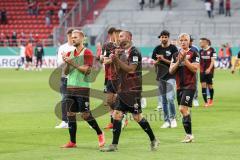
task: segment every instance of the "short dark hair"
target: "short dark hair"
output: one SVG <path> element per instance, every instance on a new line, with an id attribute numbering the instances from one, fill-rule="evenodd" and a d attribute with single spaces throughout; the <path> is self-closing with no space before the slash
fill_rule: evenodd
<path id="1" fill-rule="evenodd" d="M 208 41 L 208 39 L 204 37 L 199 39 L 202 40 Z"/>
<path id="2" fill-rule="evenodd" d="M 72 33 L 74 30 L 75 29 L 71 28 L 67 30 L 67 34 L 72 34 Z"/>
<path id="3" fill-rule="evenodd" d="M 162 36 L 166 36 L 170 37 L 170 33 L 166 30 L 163 30 L 158 37 L 159 38 Z"/>
<path id="4" fill-rule="evenodd" d="M 210 39 L 203 37 L 204 38 L 200 38 L 200 40 L 204 40 L 207 41 L 209 46 L 211 46 L 211 42 Z"/>
<path id="5" fill-rule="evenodd" d="M 114 34 L 112 33 L 116 32 L 117 29 L 113 27 L 112 27 L 108 29 L 108 34 Z"/>

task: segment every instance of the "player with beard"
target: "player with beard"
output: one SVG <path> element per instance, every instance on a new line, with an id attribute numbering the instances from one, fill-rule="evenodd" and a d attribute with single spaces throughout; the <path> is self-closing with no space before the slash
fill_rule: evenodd
<path id="1" fill-rule="evenodd" d="M 118 91 L 117 104 L 114 110 L 113 115 L 113 137 L 112 144 L 105 148 L 101 149 L 101 151 L 106 152 L 113 152 L 117 150 L 117 148 L 121 132 L 121 125 L 123 114 L 128 112 L 132 113 L 134 119 L 142 128 L 148 135 L 151 142 L 150 147 L 151 145 L 151 150 L 156 150 L 159 144 L 159 142 L 155 137 L 151 128 L 147 120 L 143 117 L 142 113 L 141 104 L 142 80 L 142 59 L 141 54 L 136 47 L 132 46 L 131 42 L 132 38 L 132 34 L 128 31 L 122 31 L 119 36 L 120 43 L 126 42 L 126 46 L 123 53 L 119 50 L 114 54 L 111 55 L 112 61 L 119 69 L 118 73 L 120 78 L 120 86 Z"/>
<path id="2" fill-rule="evenodd" d="M 113 122 L 112 113 L 114 106 L 113 102 L 115 99 L 115 90 L 111 84 L 112 84 L 110 80 L 110 83 L 109 80 L 113 79 L 111 78 L 116 79 L 115 75 L 110 75 L 110 66 L 111 60 L 110 62 L 109 56 L 113 51 L 115 47 L 118 44 L 114 43 L 116 42 L 116 33 L 117 29 L 113 27 L 110 27 L 108 31 L 108 40 L 103 46 L 102 50 L 102 54 L 100 57 L 100 61 L 104 64 L 105 68 L 105 74 L 104 89 L 104 93 L 106 93 L 106 106 L 109 106 L 110 119 L 110 123 L 104 128 L 107 129 L 112 129 L 113 124 L 111 123 Z"/>
<path id="3" fill-rule="evenodd" d="M 176 46 L 171 44 L 169 40 L 170 34 L 168 31 L 165 30 L 164 29 L 158 37 L 160 40 L 161 44 L 159 45 L 153 50 L 152 59 L 155 60 L 155 65 L 157 74 L 157 78 L 156 79 L 158 82 L 159 94 L 159 98 L 162 103 L 163 110 L 164 116 L 164 124 L 160 127 L 163 128 L 173 128 L 177 127 L 176 115 L 176 111 L 174 102 L 175 98 L 175 87 L 176 83 L 175 76 L 170 74 L 169 73 L 169 69 L 173 53 L 179 52 Z"/>
<path id="4" fill-rule="evenodd" d="M 199 51 L 200 55 L 200 80 L 202 88 L 202 94 L 205 104 L 204 106 L 206 107 L 211 106 L 213 105 L 213 101 L 214 91 L 213 85 L 214 69 L 214 62 L 216 57 L 216 53 L 215 49 L 210 46 L 210 40 L 206 38 L 201 38 L 200 40 L 200 44 L 201 50 Z M 207 96 L 207 88 L 208 89 L 210 94 L 210 98 L 208 101 Z"/>
<path id="5" fill-rule="evenodd" d="M 89 100 L 90 92 L 89 75 L 91 71 L 91 68 L 93 64 L 93 56 L 92 51 L 84 47 L 83 43 L 84 37 L 84 32 L 77 30 L 72 31 L 72 40 L 73 44 L 76 48 L 74 51 L 63 54 L 63 59 L 67 65 L 65 66 L 64 71 L 68 77 L 67 86 L 67 91 L 64 105 L 66 105 L 67 111 L 69 131 L 70 137 L 70 141 L 62 147 L 65 148 L 76 148 L 76 134 L 77 130 L 76 113 L 80 112 L 81 117 L 95 130 L 98 136 L 99 146 L 100 147 L 104 146 L 105 140 L 104 134 L 99 127 L 97 122 L 91 113 L 90 108 L 90 104 Z"/>
<path id="6" fill-rule="evenodd" d="M 119 78 L 118 78 L 116 65 L 112 63 L 112 61 L 109 55 L 115 53 L 115 49 L 119 46 L 119 40 L 118 35 L 120 34 L 121 30 L 113 28 L 110 28 L 108 32 L 109 36 L 109 42 L 105 43 L 103 50 L 103 55 L 105 55 L 101 58 L 103 63 L 105 66 L 105 79 L 107 104 L 109 106 L 110 118 L 110 123 L 104 128 L 107 129 L 112 129 L 113 127 L 113 121 L 112 114 L 115 107 L 116 97 L 116 91 L 118 87 L 119 83 Z M 126 118 L 126 116 L 124 116 L 124 122 L 122 126 L 122 128 L 123 128 L 128 125 L 128 121 Z"/>

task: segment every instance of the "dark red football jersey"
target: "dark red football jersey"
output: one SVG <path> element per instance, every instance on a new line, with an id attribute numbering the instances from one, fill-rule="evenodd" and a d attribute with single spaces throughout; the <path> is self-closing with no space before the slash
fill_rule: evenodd
<path id="1" fill-rule="evenodd" d="M 176 74 L 176 80 L 177 90 L 180 89 L 191 89 L 195 90 L 196 88 L 196 74 L 198 73 L 194 73 L 187 68 L 184 64 L 185 63 L 181 63 L 178 68 L 175 74 Z M 191 50 L 189 50 L 186 55 L 186 58 L 192 63 L 199 63 L 199 58 L 198 53 Z M 177 62 L 178 54 L 181 52 L 178 52 L 174 54 L 172 59 L 172 63 L 176 63 Z"/>
<path id="2" fill-rule="evenodd" d="M 137 48 L 133 46 L 128 52 L 124 54 L 129 54 L 127 56 L 126 63 L 129 65 L 133 64 L 137 65 L 136 71 L 131 73 L 127 73 L 124 71 L 120 69 L 119 71 L 119 75 L 121 86 L 121 92 L 127 92 L 125 93 L 134 92 L 140 92 L 141 94 L 142 88 L 142 58 L 141 54 Z M 120 56 L 120 59 L 124 59 L 123 56 L 126 56 L 126 55 L 123 54 L 121 58 Z M 121 60 L 121 61 L 125 61 L 126 60 Z"/>
<path id="3" fill-rule="evenodd" d="M 216 52 L 214 48 L 210 47 L 209 48 L 205 50 L 203 49 L 202 48 L 199 52 L 200 56 L 200 72 L 202 73 L 206 71 L 209 67 L 211 63 L 211 58 L 216 58 Z M 210 74 L 213 74 L 214 72 L 214 66 L 211 70 Z"/>

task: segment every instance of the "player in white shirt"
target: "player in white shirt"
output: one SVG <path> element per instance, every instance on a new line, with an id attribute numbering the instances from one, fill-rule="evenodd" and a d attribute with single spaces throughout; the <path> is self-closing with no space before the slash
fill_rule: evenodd
<path id="1" fill-rule="evenodd" d="M 72 41 L 71 37 L 73 29 L 69 29 L 67 32 L 67 43 L 64 44 L 59 47 L 57 57 L 57 61 L 58 67 L 64 64 L 62 57 L 63 54 L 69 52 L 76 50 L 74 49 L 76 48 L 72 45 Z M 63 104 L 62 107 L 62 122 L 54 128 L 68 128 L 67 112 L 66 109 L 63 108 Z M 67 80 L 67 79 L 66 75 L 62 72 L 61 83 L 60 90 L 62 97 L 62 104 L 65 96 L 64 95 L 64 94 L 66 90 Z"/>
<path id="2" fill-rule="evenodd" d="M 18 61 L 16 70 L 19 70 L 22 65 L 25 71 L 24 61 L 25 63 L 25 46 L 22 44 L 21 43 L 19 47 L 20 49 L 20 57 Z"/>

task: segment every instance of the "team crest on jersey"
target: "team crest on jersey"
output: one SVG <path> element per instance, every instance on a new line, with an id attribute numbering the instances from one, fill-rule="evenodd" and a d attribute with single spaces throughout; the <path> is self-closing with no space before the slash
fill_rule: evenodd
<path id="1" fill-rule="evenodd" d="M 133 62 L 138 62 L 138 56 L 133 56 Z"/>
<path id="2" fill-rule="evenodd" d="M 166 51 L 166 56 L 170 56 L 171 54 L 171 52 L 170 51 Z"/>
<path id="3" fill-rule="evenodd" d="M 208 51 L 207 54 L 210 55 L 211 53 L 211 51 Z"/>
<path id="4" fill-rule="evenodd" d="M 199 63 L 200 62 L 200 58 L 198 57 L 196 57 L 196 62 Z"/>
<path id="5" fill-rule="evenodd" d="M 85 102 L 85 106 L 88 107 L 89 106 L 89 102 Z"/>
<path id="6" fill-rule="evenodd" d="M 136 103 L 134 105 L 135 110 L 136 109 L 140 106 Z"/>

